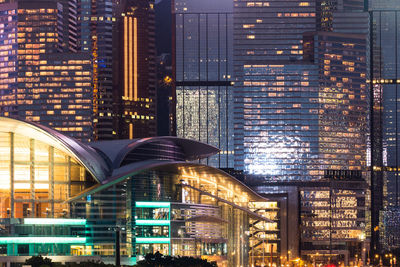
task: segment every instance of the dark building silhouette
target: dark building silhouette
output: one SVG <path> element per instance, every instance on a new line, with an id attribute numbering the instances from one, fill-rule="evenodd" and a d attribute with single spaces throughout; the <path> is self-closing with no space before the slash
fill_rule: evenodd
<path id="1" fill-rule="evenodd" d="M 176 103 L 175 91 L 173 78 L 172 59 L 172 30 L 173 26 L 172 19 L 171 0 L 163 0 L 155 4 L 155 24 L 157 59 L 156 58 L 157 70 L 157 135 L 159 136 L 176 135 L 175 107 Z"/>
<path id="2" fill-rule="evenodd" d="M 82 0 L 78 2 L 78 49 L 84 52 L 90 53 L 92 61 L 92 89 L 93 93 L 92 102 L 93 116 L 92 120 L 93 128 L 93 136 L 94 140 L 105 140 L 114 138 L 113 131 L 113 80 L 114 78 L 112 66 L 113 57 L 112 53 L 113 43 L 112 27 L 113 23 L 113 4 L 111 0 Z"/>
<path id="3" fill-rule="evenodd" d="M 399 139 L 400 131 L 399 126 L 400 120 L 398 107 L 399 103 L 398 91 L 400 82 L 400 58 L 399 54 L 400 42 L 400 29 L 399 25 L 400 19 L 400 2 L 393 0 L 389 1 L 371 0 L 368 7 L 370 18 L 370 41 L 372 45 L 370 51 L 370 75 L 371 107 L 371 155 L 372 159 L 371 180 L 371 215 L 372 219 L 371 228 L 372 232 L 371 247 L 376 253 L 389 249 L 399 248 L 400 244 L 393 221 L 398 220 L 400 201 L 400 188 L 399 173 L 400 153 Z"/>
<path id="4" fill-rule="evenodd" d="M 156 65 L 155 58 L 156 54 L 155 41 L 154 1 L 140 0 L 129 0 L 125 1 L 118 1 L 115 7 L 116 24 L 115 33 L 117 40 L 117 44 L 114 50 L 115 60 L 114 69 L 114 73 L 117 77 L 114 82 L 115 90 L 114 94 L 118 117 L 117 122 L 116 130 L 118 138 L 129 138 L 129 139 L 156 135 Z"/>

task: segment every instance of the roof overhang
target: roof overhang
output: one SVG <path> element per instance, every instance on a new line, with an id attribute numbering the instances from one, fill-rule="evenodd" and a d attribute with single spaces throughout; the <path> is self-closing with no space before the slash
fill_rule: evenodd
<path id="1" fill-rule="evenodd" d="M 58 149 L 69 155 L 85 167 L 90 174 L 99 182 L 103 181 L 106 179 L 110 172 L 104 159 L 92 148 L 72 138 L 62 134 L 59 132 L 39 124 L 5 117 L 0 117 L 0 131 L 3 132 L 14 132 L 13 133 L 33 138 Z"/>
<path id="2" fill-rule="evenodd" d="M 112 162 L 113 168 L 116 169 L 120 167 L 122 162 L 129 153 L 137 148 L 146 144 L 160 142 L 172 142 L 181 148 L 184 154 L 185 160 L 190 161 L 202 159 L 217 154 L 220 150 L 213 146 L 200 142 L 193 140 L 181 138 L 173 136 L 163 136 L 159 137 L 152 137 L 139 139 L 125 140 L 121 140 L 101 141 L 92 143 L 89 145 L 101 151 L 108 156 Z"/>

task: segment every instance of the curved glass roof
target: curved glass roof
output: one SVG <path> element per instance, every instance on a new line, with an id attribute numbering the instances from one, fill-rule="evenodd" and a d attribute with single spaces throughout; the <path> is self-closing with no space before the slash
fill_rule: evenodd
<path id="1" fill-rule="evenodd" d="M 23 121 L 12 118 L 4 117 L 0 117 L 0 131 L 5 132 L 13 132 L 17 134 L 34 138 L 42 142 L 52 146 L 68 154 L 82 164 L 97 181 L 101 184 L 105 184 L 115 176 L 115 173 L 120 173 L 132 167 L 131 164 L 124 166 L 120 166 L 129 153 L 148 144 L 157 143 L 173 143 L 181 149 L 183 153 L 183 160 L 190 161 L 205 158 L 218 153 L 219 149 L 210 145 L 195 141 L 171 136 L 145 138 L 141 139 L 121 140 L 101 141 L 85 144 L 48 127 L 32 122 Z M 149 161 L 153 160 L 150 154 Z"/>
<path id="2" fill-rule="evenodd" d="M 108 167 L 106 161 L 91 147 L 47 127 L 34 123 L 4 117 L 0 117 L 0 132 L 12 132 L 24 136 L 28 136 L 54 147 L 71 156 L 86 168 L 89 173 L 99 182 L 104 181 L 110 175 L 111 171 Z"/>

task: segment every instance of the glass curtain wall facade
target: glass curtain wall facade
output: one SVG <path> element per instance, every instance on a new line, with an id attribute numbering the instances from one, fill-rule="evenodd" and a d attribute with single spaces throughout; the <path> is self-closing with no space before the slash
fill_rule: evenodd
<path id="1" fill-rule="evenodd" d="M 63 262 L 80 262 L 91 259 L 110 263 L 115 261 L 116 234 L 120 233 L 121 264 L 131 265 L 144 257 L 147 253 L 159 251 L 164 254 L 194 256 L 218 262 L 220 266 L 245 266 L 251 262 L 260 265 L 268 262 L 278 265 L 280 261 L 280 204 L 275 200 L 267 200 L 231 176 L 218 169 L 205 165 L 187 162 L 195 158 L 199 159 L 218 152 L 215 147 L 190 140 L 173 137 L 157 137 L 134 140 L 117 140 L 84 144 L 41 125 L 0 117 L 0 186 L 0 225 L 3 230 L 0 234 L 0 246 L 1 262 L 25 262 L 25 257 L 34 255 L 63 256 Z"/>
<path id="2" fill-rule="evenodd" d="M 1 218 L 63 218 L 69 216 L 70 207 L 64 201 L 70 197 L 79 193 L 87 187 L 87 184 L 90 180 L 83 167 L 74 158 L 62 151 L 39 140 L 26 136 L 20 134 L 1 132 L 1 172 L 2 176 L 1 185 L 1 206 L 0 210 Z"/>
<path id="3" fill-rule="evenodd" d="M 361 260 L 365 261 L 367 255 L 364 242 L 366 235 L 365 231 L 366 221 L 365 191 L 367 185 L 360 175 L 359 180 L 347 181 L 331 179 L 329 182 L 316 184 L 304 184 L 299 190 L 300 197 L 301 235 L 301 254 L 311 261 L 316 263 L 323 262 L 329 258 L 331 262 L 338 264 L 341 262 L 348 266 L 350 262 L 355 265 Z"/>
<path id="4" fill-rule="evenodd" d="M 400 82 L 400 71 L 398 67 L 400 64 L 400 57 L 397 55 L 400 51 L 400 32 L 398 28 L 400 24 L 400 7 L 398 11 L 390 11 L 372 12 L 374 32 L 373 81 L 374 87 L 378 87 L 381 93 L 383 110 L 382 115 L 382 131 L 383 145 L 381 153 L 383 153 L 382 162 L 384 166 L 392 167 L 392 171 L 386 169 L 385 174 L 387 181 L 387 203 L 391 206 L 399 206 L 400 197 L 399 194 L 400 187 L 398 175 L 396 168 L 399 164 L 399 150 L 398 141 L 399 133 L 397 125 L 400 123 L 400 117 L 398 117 L 397 98 L 398 85 Z"/>
<path id="5" fill-rule="evenodd" d="M 210 144 L 221 149 L 220 153 L 206 160 L 210 166 L 225 168 L 233 168 L 233 88 L 232 84 L 233 78 L 233 17 L 232 12 L 233 0 L 212 1 L 175 0 L 173 4 L 173 19 L 175 23 L 173 66 L 175 71 L 177 136 L 195 140 Z"/>
<path id="6" fill-rule="evenodd" d="M 373 183 L 373 192 L 372 205 L 373 218 L 372 227 L 379 230 L 373 232 L 373 247 L 379 251 L 385 248 L 393 248 L 400 247 L 400 242 L 396 239 L 392 237 L 396 230 L 388 217 L 389 213 L 395 217 L 398 212 L 400 203 L 399 160 L 399 133 L 398 126 L 400 122 L 398 103 L 398 93 L 400 81 L 400 59 L 399 55 L 400 49 L 400 4 L 396 1 L 391 1 L 369 0 L 369 9 L 371 24 L 371 77 L 370 86 L 374 93 L 373 102 L 370 104 L 375 107 L 373 110 L 373 120 L 371 126 L 376 131 L 370 132 L 373 136 L 373 160 L 374 172 L 372 173 Z"/>
<path id="7" fill-rule="evenodd" d="M 368 94 L 366 81 L 367 69 L 367 43 L 365 35 L 322 32 L 304 34 L 304 56 L 306 61 L 310 59 L 318 66 L 319 74 L 319 93 L 318 97 L 319 109 L 318 147 L 319 151 L 319 163 L 322 170 L 353 170 L 364 171 L 366 166 L 366 135 L 368 131 L 367 121 L 368 103 Z M 323 175 L 323 171 L 319 170 L 319 175 Z"/>
<path id="8" fill-rule="evenodd" d="M 20 105 L 19 110 L 20 117 L 25 117 L 28 121 L 39 122 L 49 126 L 59 131 L 64 132 L 75 138 L 84 141 L 88 141 L 92 139 L 93 128 L 92 123 L 93 118 L 92 113 L 92 71 L 92 61 L 88 54 L 82 53 L 62 53 L 61 55 L 57 54 L 48 54 L 42 56 L 34 71 L 24 77 L 18 78 Z"/>
<path id="9" fill-rule="evenodd" d="M 360 7 L 359 4 L 347 2 L 294 1 L 286 2 L 278 1 L 258 2 L 236 1 L 234 10 L 235 44 L 235 73 L 237 81 L 235 87 L 235 167 L 249 174 L 264 175 L 266 180 L 313 180 L 322 179 L 325 169 L 361 170 L 366 164 L 366 149 L 363 142 L 367 129 L 366 120 L 363 116 L 368 109 L 366 81 L 367 47 L 366 36 L 361 34 L 355 35 L 360 29 L 354 29 L 352 34 L 327 32 L 334 30 L 335 14 L 345 14 L 346 9 L 351 10 L 350 6 Z M 336 30 L 346 31 L 340 23 Z M 326 31 L 315 32 L 318 28 Z M 346 20 L 342 17 L 339 22 Z"/>
<path id="10" fill-rule="evenodd" d="M 95 183 L 92 178 L 74 156 L 59 147 L 47 142 L 43 137 L 29 136 L 29 131 L 25 134 L 4 130 L 3 125 L 0 134 L 0 173 L 1 177 L 0 204 L 0 225 L 3 230 L 0 239 L 0 255 L 5 256 L 38 255 L 75 255 L 77 248 L 86 243 L 85 230 L 86 219 L 71 219 L 70 204 L 65 202 L 70 196 L 78 194 Z"/>
<path id="11" fill-rule="evenodd" d="M 73 10 L 75 1 L 59 3 L 55 1 L 17 1 L 13 3 L 4 3 L 0 4 L 2 26 L 4 34 L 1 35 L 1 71 L 0 86 L 1 90 L 0 111 L 2 115 L 21 118 L 31 121 L 39 122 L 66 132 L 83 141 L 90 141 L 93 136 L 92 120 L 92 79 L 91 58 L 84 53 L 70 54 L 76 50 L 77 41 L 75 29 L 72 22 L 76 23 L 76 16 Z M 72 25 L 65 25 L 66 17 L 71 20 Z"/>
<path id="12" fill-rule="evenodd" d="M 244 74 L 243 89 L 246 95 L 243 99 L 243 159 L 236 155 L 237 167 L 243 168 L 245 172 L 258 175 L 264 174 L 268 180 L 313 180 L 322 178 L 325 169 L 338 169 L 361 170 L 366 166 L 366 148 L 363 139 L 367 131 L 366 119 L 363 115 L 368 111 L 366 80 L 366 39 L 362 36 L 318 32 L 304 35 L 304 64 L 288 64 L 284 62 L 276 62 L 272 65 L 244 65 Z M 240 161 L 245 165 L 239 166 Z M 307 66 L 306 61 L 311 61 Z"/>
<path id="13" fill-rule="evenodd" d="M 78 49 L 84 52 L 90 53 L 92 59 L 93 95 L 92 101 L 93 105 L 93 140 L 106 139 L 113 139 L 113 88 L 112 84 L 113 78 L 112 64 L 113 54 L 113 40 L 112 36 L 113 22 L 113 4 L 111 0 L 81 0 L 78 6 L 79 25 L 78 29 L 79 33 Z"/>
<path id="14" fill-rule="evenodd" d="M 304 73 L 306 78 L 312 77 L 316 80 L 316 71 L 314 67 L 306 64 L 304 70 L 299 62 L 302 58 L 302 40 L 304 31 L 316 31 L 316 1 L 263 1 L 253 2 L 238 0 L 234 2 L 234 69 L 236 81 L 234 88 L 234 124 L 235 128 L 234 139 L 235 150 L 234 163 L 235 169 L 242 170 L 251 174 L 261 174 L 265 171 L 267 175 L 274 173 L 278 175 L 284 173 L 281 164 L 292 161 L 296 161 L 300 159 L 284 159 L 291 153 L 304 153 L 300 151 L 296 152 L 294 147 L 299 147 L 301 140 L 294 136 L 294 140 L 297 144 L 288 144 L 292 134 L 287 135 L 277 135 L 285 131 L 281 113 L 286 105 L 299 110 L 299 103 L 286 103 L 284 90 L 293 101 L 304 101 L 305 92 L 302 92 L 302 82 L 310 83 L 310 81 L 302 81 Z M 271 152 L 281 148 L 273 145 L 293 147 L 283 149 L 282 154 L 274 159 L 269 159 L 268 148 Z M 267 144 L 267 134 L 275 135 L 277 141 Z M 294 127 L 302 127 L 300 123 L 295 126 L 288 126 L 293 133 L 300 130 Z M 310 92 L 312 94 L 313 81 L 311 81 Z M 274 99 L 280 102 L 276 107 Z M 264 93 L 269 92 L 271 99 Z M 295 100 L 295 95 L 301 99 Z M 294 169 L 293 173 L 299 172 Z M 288 66 L 293 62 L 293 66 Z M 255 68 L 251 66 L 260 66 Z"/>
<path id="15" fill-rule="evenodd" d="M 305 176 L 309 179 L 318 172 L 319 166 L 313 163 L 318 157 L 318 111 L 319 107 L 318 98 L 318 68 L 312 64 L 296 64 L 287 65 L 276 63 L 267 65 L 244 65 L 244 74 L 243 89 L 245 93 L 243 100 L 243 113 L 244 118 L 243 129 L 243 158 L 239 158 L 239 155 L 235 155 L 237 168 L 239 162 L 243 162 L 242 168 L 248 173 L 265 175 L 267 179 L 272 180 L 299 179 Z"/>
<path id="16" fill-rule="evenodd" d="M 107 229 L 119 225 L 127 230 L 121 231 L 121 256 L 126 257 L 135 257 L 139 262 L 147 253 L 154 253 L 158 251 L 165 255 L 194 256 L 201 256 L 209 260 L 218 262 L 219 266 L 233 266 L 246 265 L 250 260 L 254 263 L 273 262 L 278 265 L 280 252 L 279 239 L 280 235 L 279 222 L 279 208 L 276 201 L 251 201 L 237 191 L 237 198 L 229 192 L 230 188 L 238 188 L 224 179 L 227 189 L 211 184 L 207 185 L 207 181 L 215 179 L 222 182 L 218 176 L 208 173 L 207 178 L 193 169 L 182 166 L 168 170 L 164 168 L 143 172 L 137 175 L 129 177 L 126 181 L 73 203 L 73 217 L 87 218 L 86 227 L 89 231 L 86 247 L 82 249 L 86 252 L 89 248 L 92 253 L 106 257 L 113 256 L 115 233 Z M 244 211 L 234 207 L 225 201 L 244 207 L 248 207 L 271 221 L 266 222 L 256 217 L 251 217 Z M 215 196 L 218 189 L 218 198 L 223 201 L 221 203 Z M 200 186 L 198 178 L 204 186 Z"/>

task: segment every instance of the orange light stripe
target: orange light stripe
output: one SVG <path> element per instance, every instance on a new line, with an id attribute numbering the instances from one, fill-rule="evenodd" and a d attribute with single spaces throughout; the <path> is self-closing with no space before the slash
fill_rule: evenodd
<path id="1" fill-rule="evenodd" d="M 124 17 L 124 97 L 128 98 L 128 81 L 129 77 L 128 72 L 128 52 L 129 54 L 128 45 L 128 18 L 126 17 Z"/>
<path id="2" fill-rule="evenodd" d="M 137 22 L 137 18 L 134 18 L 134 100 L 137 101 L 138 97 L 138 61 L 137 57 L 138 53 L 138 37 Z"/>
<path id="3" fill-rule="evenodd" d="M 132 100 L 133 88 L 133 79 L 132 74 L 133 70 L 132 66 L 133 58 L 132 56 L 133 46 L 131 38 L 129 41 L 129 100 Z M 132 29 L 132 17 L 129 17 L 129 34 L 131 37 Z"/>

